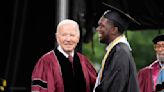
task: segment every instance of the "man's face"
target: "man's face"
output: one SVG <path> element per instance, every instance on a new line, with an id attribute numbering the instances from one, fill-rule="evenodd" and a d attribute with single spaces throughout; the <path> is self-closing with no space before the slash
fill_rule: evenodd
<path id="1" fill-rule="evenodd" d="M 101 17 L 99 21 L 98 22 L 98 27 L 96 29 L 97 33 L 98 31 L 98 36 L 101 43 L 109 44 L 111 39 L 110 38 L 112 29 L 113 31 L 114 25 L 111 23 L 113 22 L 110 22 L 107 18 Z"/>
<path id="2" fill-rule="evenodd" d="M 76 25 L 70 24 L 66 24 L 60 27 L 58 32 L 57 35 L 57 41 L 58 43 L 65 52 L 68 53 L 73 51 L 77 45 L 77 44 L 79 41 L 80 36 L 78 31 L 77 27 L 74 26 Z"/>
<path id="3" fill-rule="evenodd" d="M 164 41 L 158 41 L 160 42 L 156 42 L 158 43 L 154 45 L 157 56 L 157 59 L 164 62 Z"/>

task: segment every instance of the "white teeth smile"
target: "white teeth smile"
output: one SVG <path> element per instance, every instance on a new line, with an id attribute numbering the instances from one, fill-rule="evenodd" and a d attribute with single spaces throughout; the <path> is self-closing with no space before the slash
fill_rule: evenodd
<path id="1" fill-rule="evenodd" d="M 101 36 L 102 38 L 102 34 L 98 34 L 99 39 Z"/>

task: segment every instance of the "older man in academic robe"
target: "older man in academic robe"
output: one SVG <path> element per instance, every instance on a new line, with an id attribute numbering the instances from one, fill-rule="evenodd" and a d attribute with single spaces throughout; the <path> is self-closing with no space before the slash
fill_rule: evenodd
<path id="1" fill-rule="evenodd" d="M 78 41 L 79 43 L 80 35 L 79 28 L 78 24 L 75 21 L 67 19 L 60 22 L 57 27 L 56 37 L 58 44 L 58 46 L 54 49 L 42 56 L 36 64 L 32 74 L 32 92 L 91 92 L 93 89 L 96 79 L 97 74 L 94 68 L 90 63 L 89 59 L 85 56 L 75 51 L 75 46 L 76 48 Z"/>
<path id="2" fill-rule="evenodd" d="M 157 78 L 159 74 L 159 72 L 164 63 L 164 52 L 163 54 L 164 48 L 164 35 L 160 35 L 156 36 L 153 40 L 154 46 L 154 48 L 156 52 L 157 60 L 156 60 L 151 64 L 150 65 L 139 70 L 138 74 L 138 78 L 140 87 L 140 92 L 155 92 L 157 83 Z"/>

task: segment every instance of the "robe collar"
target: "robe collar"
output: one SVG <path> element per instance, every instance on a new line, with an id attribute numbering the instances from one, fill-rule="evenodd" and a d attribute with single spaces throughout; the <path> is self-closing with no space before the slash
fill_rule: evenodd
<path id="1" fill-rule="evenodd" d="M 147 67 L 152 68 L 154 66 L 152 65 L 159 64 L 160 69 L 161 68 L 164 67 L 164 63 L 163 65 L 159 60 L 157 60 L 155 61 Z"/>
<path id="2" fill-rule="evenodd" d="M 164 65 L 164 64 L 162 64 L 160 60 L 159 62 L 158 60 L 160 67 L 163 67 Z"/>
<path id="3" fill-rule="evenodd" d="M 127 45 L 130 51 L 132 51 L 132 50 L 128 41 L 127 40 L 127 39 L 124 34 L 123 37 L 122 35 L 118 42 L 119 43 L 123 43 Z M 107 51 L 113 41 L 110 43 L 109 44 L 106 48 L 106 52 Z M 118 38 L 118 37 L 117 36 L 117 38 Z"/>
<path id="4" fill-rule="evenodd" d="M 60 52 L 61 52 L 67 59 L 69 55 L 65 52 L 64 51 L 61 47 L 60 44 L 57 48 L 59 51 Z M 71 54 L 72 58 L 74 55 L 74 51 L 72 51 Z"/>

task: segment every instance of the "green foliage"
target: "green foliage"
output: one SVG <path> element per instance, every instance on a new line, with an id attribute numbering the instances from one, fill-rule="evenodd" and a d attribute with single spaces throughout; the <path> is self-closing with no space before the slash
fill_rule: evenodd
<path id="1" fill-rule="evenodd" d="M 127 37 L 130 44 L 132 48 L 132 52 L 136 65 L 136 66 L 138 70 L 148 65 L 154 61 L 156 57 L 155 58 L 155 54 L 153 46 L 152 40 L 158 33 L 158 31 L 156 30 L 152 31 L 154 30 L 149 30 L 145 31 L 128 31 L 127 33 Z"/>
<path id="2" fill-rule="evenodd" d="M 101 66 L 98 65 L 100 65 L 102 60 L 105 53 L 105 45 L 100 43 L 98 38 L 98 34 L 96 32 L 93 37 L 93 42 L 83 44 L 83 52 L 87 57 L 88 55 L 88 57 L 95 66 L 96 70 L 97 69 Z"/>
<path id="3" fill-rule="evenodd" d="M 138 70 L 152 63 L 156 58 L 155 52 L 153 46 L 152 40 L 155 36 L 159 34 L 159 31 L 157 30 L 142 30 L 130 31 L 130 30 L 126 32 L 126 36 L 130 44 L 132 49 L 132 53 L 136 64 L 136 66 Z M 93 40 L 93 42 L 83 44 L 83 52 L 87 57 L 88 55 L 88 57 L 95 66 L 97 69 L 97 64 L 101 65 L 101 62 L 105 53 L 105 45 L 100 43 L 99 41 L 97 31 L 94 35 Z M 160 30 L 161 34 L 163 34 L 164 32 L 164 30 Z"/>

